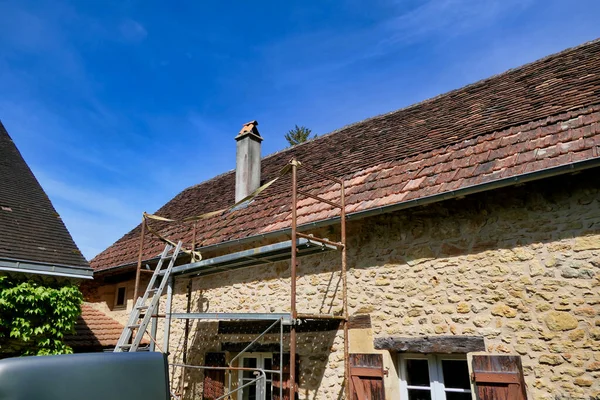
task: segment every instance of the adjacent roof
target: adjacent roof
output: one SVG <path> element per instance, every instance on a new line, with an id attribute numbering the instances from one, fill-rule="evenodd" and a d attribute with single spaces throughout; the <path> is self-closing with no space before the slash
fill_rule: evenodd
<path id="1" fill-rule="evenodd" d="M 115 347 L 122 331 L 124 326 L 108 316 L 101 311 L 96 309 L 91 305 L 87 303 L 82 303 L 81 308 L 82 312 L 76 323 L 75 334 L 65 336 L 65 343 L 77 350 L 97 350 L 105 348 Z"/>
<path id="2" fill-rule="evenodd" d="M 88 263 L 82 255 L 48 197 L 28 166 L 6 130 L 0 121 L 0 270 L 13 270 L 44 274 L 65 275 L 76 277 L 91 277 L 91 270 Z"/>
<path id="3" fill-rule="evenodd" d="M 600 130 L 600 41 L 596 40 L 406 108 L 360 122 L 297 146 L 268 156 L 262 160 L 262 176 L 264 180 L 272 179 L 293 157 L 317 170 L 345 179 L 347 212 L 358 213 L 389 205 L 410 204 L 414 201 L 488 183 L 577 163 L 590 167 L 599 160 Z M 284 177 L 245 208 L 198 222 L 196 243 L 205 246 L 289 228 L 290 222 L 290 177 Z M 231 171 L 203 183 L 186 189 L 158 210 L 156 214 L 176 219 L 220 209 L 231 205 L 234 200 L 235 172 Z M 98 271 L 135 262 L 138 252 L 140 230 L 138 226 L 92 260 L 90 265 Z M 298 206 L 299 224 L 325 220 L 337 215 L 336 211 L 311 199 L 302 199 Z M 173 240 L 184 239 L 189 245 L 192 236 L 190 226 L 153 223 L 154 228 Z M 340 187 L 325 180 L 301 180 L 316 194 L 335 200 Z M 144 259 L 155 257 L 163 245 L 153 238 L 146 240 L 143 252 Z"/>

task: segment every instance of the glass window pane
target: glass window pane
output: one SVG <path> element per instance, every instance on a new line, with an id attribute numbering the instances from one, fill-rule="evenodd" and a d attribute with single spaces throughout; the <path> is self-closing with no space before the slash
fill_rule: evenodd
<path id="1" fill-rule="evenodd" d="M 430 385 L 428 362 L 426 359 L 406 359 L 407 381 L 408 386 L 422 386 L 429 387 Z"/>
<path id="2" fill-rule="evenodd" d="M 244 388 L 243 391 L 243 400 L 256 400 L 256 386 L 252 385 L 249 386 Z"/>
<path id="3" fill-rule="evenodd" d="M 472 400 L 472 397 L 470 393 L 462 393 L 450 392 L 446 392 L 446 400 Z"/>
<path id="4" fill-rule="evenodd" d="M 243 367 L 248 368 L 256 368 L 257 364 L 257 359 L 255 358 L 244 358 L 243 361 Z"/>
<path id="5" fill-rule="evenodd" d="M 264 358 L 264 369 L 267 370 L 272 370 L 272 359 L 270 358 Z M 273 380 L 272 379 L 272 374 L 270 373 L 266 373 L 266 377 L 267 381 Z"/>
<path id="6" fill-rule="evenodd" d="M 444 384 L 446 388 L 453 388 L 470 389 L 470 385 L 467 361 L 465 360 L 442 360 L 442 368 L 443 372 Z"/>
<path id="7" fill-rule="evenodd" d="M 117 300 L 116 305 L 120 306 L 125 304 L 125 293 L 126 289 L 125 287 L 121 287 L 117 289 Z"/>
<path id="8" fill-rule="evenodd" d="M 256 368 L 257 364 L 257 359 L 255 358 L 243 358 L 243 367 L 246 368 Z M 245 379 L 255 379 L 255 375 L 254 371 L 244 371 L 242 372 L 244 380 Z"/>
<path id="9" fill-rule="evenodd" d="M 429 390 L 409 389 L 408 392 L 408 396 L 409 400 L 431 400 L 431 393 Z"/>
<path id="10" fill-rule="evenodd" d="M 267 383 L 266 386 L 266 391 L 265 400 L 272 400 L 272 388 L 271 383 Z"/>

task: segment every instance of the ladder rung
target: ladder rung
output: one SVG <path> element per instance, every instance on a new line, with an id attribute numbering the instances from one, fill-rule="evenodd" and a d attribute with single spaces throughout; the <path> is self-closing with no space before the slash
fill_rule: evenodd
<path id="1" fill-rule="evenodd" d="M 148 309 L 149 307 L 149 305 L 140 305 L 136 307 L 138 310 Z"/>
<path id="2" fill-rule="evenodd" d="M 154 270 L 140 269 L 140 272 L 147 273 L 152 273 L 153 275 L 154 271 Z"/>
<path id="3" fill-rule="evenodd" d="M 140 327 L 142 325 L 138 324 L 134 324 L 136 325 L 129 325 L 128 328 L 132 329 L 136 329 Z"/>
<path id="4" fill-rule="evenodd" d="M 115 347 L 124 348 L 129 348 L 133 345 L 129 344 L 122 344 L 124 345 L 119 345 Z"/>

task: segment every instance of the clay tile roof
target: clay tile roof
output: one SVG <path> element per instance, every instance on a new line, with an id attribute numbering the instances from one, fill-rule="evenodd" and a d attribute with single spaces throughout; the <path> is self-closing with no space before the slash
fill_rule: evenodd
<path id="1" fill-rule="evenodd" d="M 325 173 L 345 179 L 347 212 L 351 213 L 404 202 L 556 166 L 597 158 L 600 143 L 600 39 L 557 54 L 409 107 L 362 121 L 305 143 L 265 157 L 262 161 L 262 179 L 268 180 L 278 175 L 279 171 L 294 157 L 303 163 Z M 288 228 L 290 224 L 290 177 L 284 177 L 259 196 L 248 207 L 199 222 L 197 228 L 197 243 L 203 246 Z M 201 214 L 230 206 L 234 201 L 235 172 L 231 171 L 198 185 L 187 188 L 158 210 L 155 214 L 176 219 Z M 139 225 L 93 259 L 90 265 L 98 271 L 135 262 L 138 252 L 140 229 Z M 299 224 L 327 219 L 338 214 L 326 205 L 318 204 L 311 199 L 302 199 L 299 204 Z M 154 228 L 170 238 L 192 243 L 190 226 L 153 224 Z M 337 188 L 329 182 L 300 180 L 314 192 L 334 201 Z M 158 240 L 146 240 L 143 252 L 144 259 L 154 258 L 164 247 Z"/>
<path id="2" fill-rule="evenodd" d="M 6 130 L 0 121 L 0 258 L 6 258 L 18 260 L 56 264 L 78 267 L 89 267 L 88 263 L 82 255 L 48 197 L 28 166 Z"/>
<path id="3" fill-rule="evenodd" d="M 75 334 L 66 336 L 64 341 L 73 348 L 96 348 L 113 347 L 115 346 L 124 327 L 119 323 L 105 314 L 101 311 L 94 308 L 89 304 L 83 303 L 81 307 L 82 312 L 77 321 L 75 329 Z"/>
<path id="4" fill-rule="evenodd" d="M 98 350 L 104 348 L 110 348 L 116 345 L 124 326 L 88 303 L 84 303 L 80 306 L 82 312 L 77 321 L 74 334 L 65 336 L 65 343 L 77 350 Z M 149 340 L 144 338 L 141 344 L 149 344 Z"/>

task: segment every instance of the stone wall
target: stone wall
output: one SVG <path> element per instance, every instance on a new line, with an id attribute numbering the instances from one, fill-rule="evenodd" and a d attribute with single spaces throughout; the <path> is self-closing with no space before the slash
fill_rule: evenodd
<path id="1" fill-rule="evenodd" d="M 432 205 L 350 222 L 348 236 L 348 297 L 350 314 L 371 314 L 372 330 L 351 332 L 351 352 L 373 352 L 371 336 L 482 335 L 491 354 L 521 354 L 529 397 L 536 399 L 586 399 L 600 395 L 600 184 L 596 171 L 592 171 Z M 192 311 L 213 312 L 289 312 L 289 262 L 280 262 L 272 265 L 243 269 L 192 280 Z M 342 331 L 300 335 L 298 351 L 300 355 L 300 399 L 336 399 L 341 391 L 343 368 Z M 300 259 L 298 286 L 299 312 L 334 313 L 341 310 L 341 288 L 338 253 L 329 252 Z M 205 351 L 219 351 L 221 342 L 250 341 L 249 335 L 217 335 L 215 323 L 195 322 L 189 338 L 190 363 L 202 363 Z M 388 399 L 398 398 L 398 381 L 393 354 L 385 353 L 385 367 L 391 371 L 385 381 Z M 184 321 L 173 322 L 171 348 L 173 361 L 181 360 Z M 176 282 L 173 311 L 185 311 L 188 278 Z M 188 382 L 188 397 L 199 388 L 200 375 L 190 374 Z M 335 240 L 338 232 L 332 229 L 319 233 Z M 277 337 L 267 337 L 264 342 L 277 342 Z"/>
<path id="2" fill-rule="evenodd" d="M 352 233 L 350 287 L 362 290 L 350 290 L 350 311 L 371 313 L 374 333 L 378 336 L 453 335 L 483 335 L 489 352 L 521 354 L 530 398 L 539 399 L 585 399 L 600 395 L 600 181 L 594 171 L 583 174 L 467 198 L 371 220 Z"/>
<path id="3" fill-rule="evenodd" d="M 133 298 L 135 287 L 135 274 L 130 272 L 119 276 L 101 277 L 95 277 L 94 280 L 82 282 L 80 289 L 84 297 L 85 301 L 90 302 L 92 306 L 105 313 L 122 324 L 126 324 L 130 312 L 133 306 Z M 115 307 L 115 299 L 117 287 L 126 287 L 126 307 Z M 149 281 L 149 274 L 145 274 L 141 277 L 140 290 L 142 295 Z"/>

